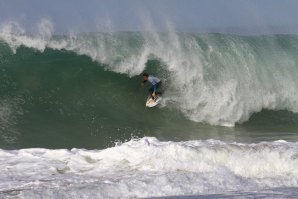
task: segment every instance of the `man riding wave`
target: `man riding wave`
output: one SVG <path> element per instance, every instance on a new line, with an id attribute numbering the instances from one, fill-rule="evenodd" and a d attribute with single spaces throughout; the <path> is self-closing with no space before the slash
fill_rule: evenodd
<path id="1" fill-rule="evenodd" d="M 158 78 L 154 76 L 150 75 L 147 73 L 143 73 L 143 83 L 147 82 L 148 81 L 150 82 L 152 86 L 150 87 L 149 91 L 151 96 L 154 101 L 156 100 L 156 95 L 157 97 L 158 93 L 157 91 L 159 87 L 160 89 L 161 84 L 161 80 Z"/>

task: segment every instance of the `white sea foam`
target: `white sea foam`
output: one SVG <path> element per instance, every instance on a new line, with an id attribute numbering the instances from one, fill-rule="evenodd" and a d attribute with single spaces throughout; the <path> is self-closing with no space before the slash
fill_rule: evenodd
<path id="1" fill-rule="evenodd" d="M 77 194 L 85 197 L 108 198 L 124 198 L 181 195 L 207 194 L 236 192 L 257 191 L 279 188 L 298 188 L 298 143 L 280 142 L 265 142 L 257 144 L 228 143 L 214 140 L 200 141 L 176 142 L 161 142 L 152 137 L 147 137 L 137 140 L 135 139 L 117 146 L 102 150 L 64 149 L 58 150 L 40 149 L 0 150 L 0 179 L 0 195 L 7 196 L 13 195 L 28 198 L 37 198 L 42 196 L 46 198 L 73 197 Z"/>
<path id="2" fill-rule="evenodd" d="M 37 25 L 37 30 L 38 34 L 29 36 L 25 29 L 18 23 L 15 21 L 11 21 L 4 23 L 0 25 L 0 38 L 9 44 L 10 47 L 15 54 L 17 49 L 21 46 L 25 46 L 30 48 L 34 48 L 40 51 L 44 51 L 52 37 L 52 35 L 54 31 L 54 27 L 50 20 L 46 19 L 42 19 Z"/>
<path id="3" fill-rule="evenodd" d="M 0 31 L 0 38 L 6 41 L 15 52 L 18 47 L 22 45 L 42 51 L 46 48 L 58 49 L 64 49 L 88 56 L 94 60 L 107 65 L 107 69 L 132 76 L 138 75 L 145 69 L 147 60 L 153 57 L 159 59 L 172 78 L 167 83 L 167 89 L 164 97 L 170 101 L 174 101 L 177 107 L 189 118 L 195 121 L 208 123 L 213 125 L 234 126 L 236 122 L 241 123 L 248 120 L 250 115 L 263 109 L 278 110 L 287 110 L 298 113 L 298 96 L 297 92 L 298 82 L 297 60 L 276 42 L 274 37 L 269 37 L 261 44 L 250 42 L 243 37 L 231 36 L 212 36 L 208 35 L 194 36 L 190 34 L 175 34 L 169 25 L 169 33 L 161 34 L 150 30 L 155 28 L 148 25 L 148 31 L 141 34 L 133 33 L 105 33 L 93 35 L 71 34 L 69 36 L 53 39 L 54 27 L 49 20 L 42 20 L 38 26 L 38 33 L 35 37 L 26 35 L 26 30 L 22 29 L 17 23 L 8 23 L 1 26 Z"/>

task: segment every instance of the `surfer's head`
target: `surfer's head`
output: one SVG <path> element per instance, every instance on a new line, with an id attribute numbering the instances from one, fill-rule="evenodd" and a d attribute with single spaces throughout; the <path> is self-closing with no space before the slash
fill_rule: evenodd
<path id="1" fill-rule="evenodd" d="M 147 81 L 149 76 L 149 74 L 147 73 L 143 73 L 143 77 L 144 81 Z"/>

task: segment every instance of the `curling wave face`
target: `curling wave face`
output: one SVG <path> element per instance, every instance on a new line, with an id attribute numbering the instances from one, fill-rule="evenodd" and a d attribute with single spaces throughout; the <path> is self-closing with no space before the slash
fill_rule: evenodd
<path id="1" fill-rule="evenodd" d="M 233 126 L 237 123 L 241 123 L 248 120 L 251 115 L 264 109 L 275 110 L 288 110 L 296 113 L 298 109 L 298 96 L 297 92 L 298 86 L 298 62 L 297 58 L 298 48 L 298 37 L 289 35 L 261 36 L 244 36 L 213 34 L 200 34 L 180 33 L 132 32 L 81 34 L 71 34 L 67 36 L 52 36 L 53 28 L 46 20 L 40 26 L 38 36 L 27 36 L 25 31 L 15 24 L 10 24 L 3 26 L 0 32 L 0 38 L 15 52 L 18 47 L 23 46 L 43 51 L 47 48 L 72 51 L 80 55 L 85 55 L 102 64 L 108 70 L 133 76 L 138 75 L 146 69 L 151 70 L 148 66 L 148 60 L 154 60 L 158 61 L 153 71 L 166 79 L 167 87 L 165 93 L 167 101 L 175 103 L 179 110 L 183 112 L 189 119 L 199 122 L 204 122 L 214 125 Z"/>
<path id="2" fill-rule="evenodd" d="M 106 69 L 132 76 L 140 74 L 144 70 L 149 59 L 156 59 L 160 61 L 158 68 L 162 68 L 169 77 L 167 95 L 168 99 L 178 104 L 179 108 L 190 119 L 215 125 L 225 125 L 229 126 L 247 121 L 252 113 L 266 109 L 275 110 L 286 109 L 294 112 L 298 112 L 298 96 L 297 92 L 298 84 L 297 80 L 298 74 L 297 52 L 298 40 L 297 36 L 282 35 L 278 36 L 243 36 L 212 34 L 207 35 L 175 33 L 157 33 L 153 32 L 135 33 L 131 32 L 123 33 L 73 34 L 63 37 L 52 37 L 53 29 L 50 23 L 45 20 L 39 26 L 38 36 L 26 36 L 26 32 L 16 24 L 8 24 L 2 27 L 0 33 L 0 38 L 6 42 L 14 52 L 21 45 L 43 51 L 47 48 L 72 51 L 81 55 L 86 55 L 99 62 L 105 64 Z"/>

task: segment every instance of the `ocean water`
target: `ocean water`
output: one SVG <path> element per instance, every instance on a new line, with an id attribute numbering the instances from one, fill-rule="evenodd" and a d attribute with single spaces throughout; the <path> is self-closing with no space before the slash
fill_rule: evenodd
<path id="1" fill-rule="evenodd" d="M 51 28 L 42 28 L 37 36 L 28 34 L 14 23 L 0 28 L 0 194 L 1 198 L 187 198 L 298 198 L 298 186 L 298 35 L 272 35 L 248 36 L 212 34 L 139 32 L 125 32 L 52 35 Z M 141 86 L 143 70 L 162 78 L 163 103 L 156 108 L 148 110 L 145 106 L 149 85 Z"/>

